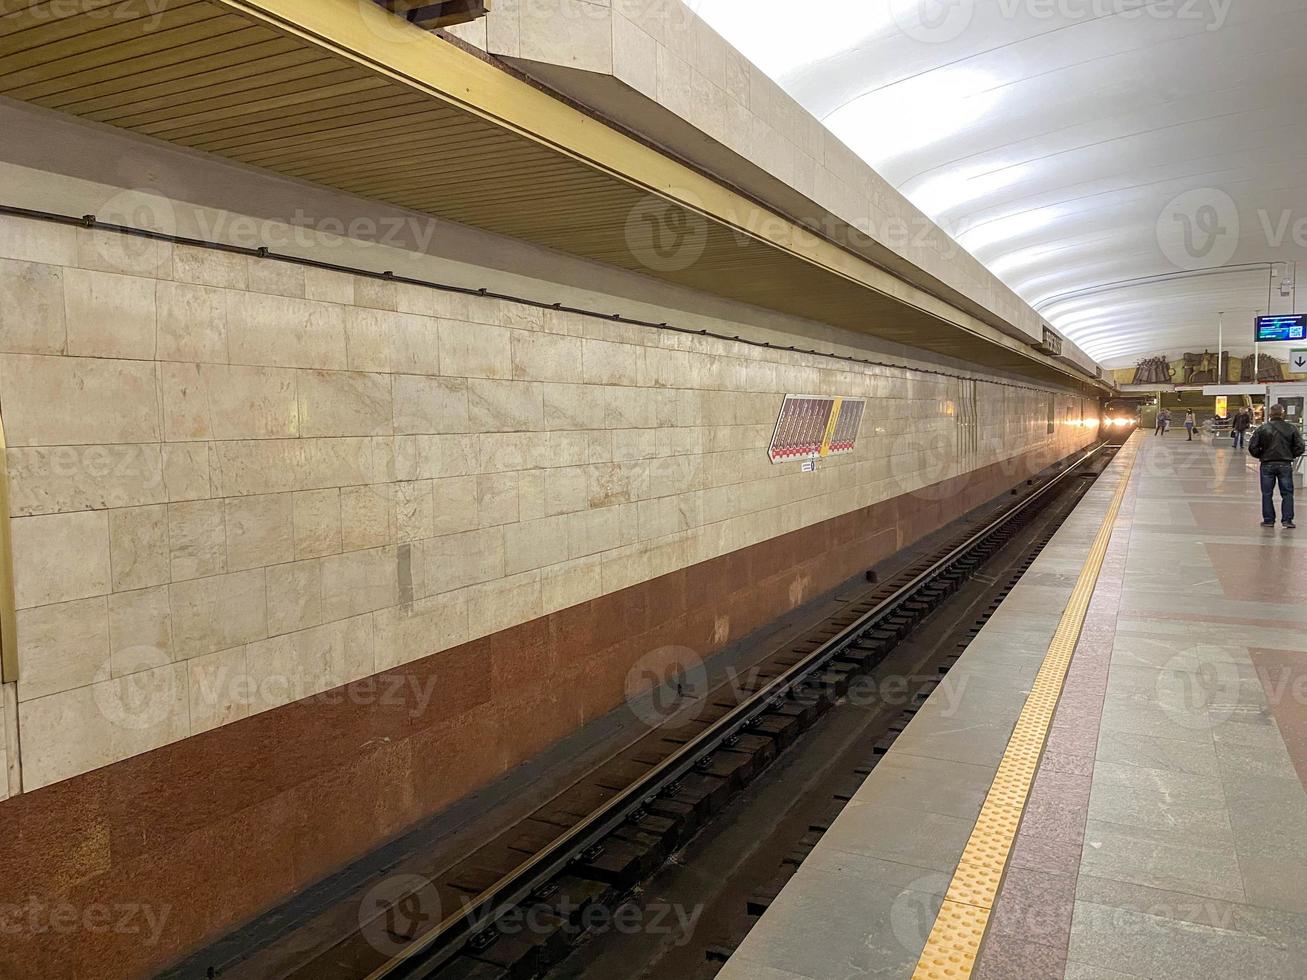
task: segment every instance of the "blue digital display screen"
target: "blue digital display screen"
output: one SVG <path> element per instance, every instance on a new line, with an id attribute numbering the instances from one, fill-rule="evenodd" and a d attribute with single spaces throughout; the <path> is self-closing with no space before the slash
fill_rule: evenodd
<path id="1" fill-rule="evenodd" d="M 1256 317 L 1255 342 L 1298 341 L 1307 339 L 1307 314 L 1285 314 L 1279 315 Z"/>

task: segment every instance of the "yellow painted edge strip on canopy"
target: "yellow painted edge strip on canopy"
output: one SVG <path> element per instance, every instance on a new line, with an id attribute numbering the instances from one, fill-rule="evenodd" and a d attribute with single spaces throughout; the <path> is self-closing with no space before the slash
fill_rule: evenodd
<path id="1" fill-rule="evenodd" d="M 1068 669 L 1079 638 L 1136 458 L 1133 451 L 1124 461 L 1119 482 L 1017 722 L 913 975 L 914 980 L 964 980 L 971 975 L 997 896 Z"/>
<path id="2" fill-rule="evenodd" d="M 1074 369 L 856 255 L 821 238 L 794 221 L 761 206 L 733 190 L 442 39 L 400 20 L 376 4 L 341 0 L 209 0 L 315 44 L 609 174 L 822 269 L 909 306 L 1082 384 L 1095 384 Z"/>

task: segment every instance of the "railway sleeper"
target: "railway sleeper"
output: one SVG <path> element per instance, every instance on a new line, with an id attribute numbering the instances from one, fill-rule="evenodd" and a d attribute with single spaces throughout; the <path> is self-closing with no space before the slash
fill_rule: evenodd
<path id="1" fill-rule="evenodd" d="M 797 870 L 794 865 L 782 865 L 775 875 L 748 898 L 746 902 L 746 914 L 753 916 L 761 916 L 778 896 Z"/>
<path id="2" fill-rule="evenodd" d="M 776 711 L 767 713 L 753 720 L 745 731 L 762 736 L 772 739 L 778 750 L 782 750 L 794 741 L 802 728 L 797 717 Z"/>

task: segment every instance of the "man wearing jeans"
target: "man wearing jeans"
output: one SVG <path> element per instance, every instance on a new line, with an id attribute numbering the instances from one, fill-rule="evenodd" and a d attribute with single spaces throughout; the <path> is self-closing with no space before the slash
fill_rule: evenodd
<path id="1" fill-rule="evenodd" d="M 1251 415 L 1247 407 L 1239 410 L 1233 419 L 1231 432 L 1233 448 L 1243 449 L 1245 445 L 1245 435 L 1251 425 Z"/>
<path id="2" fill-rule="evenodd" d="M 1268 421 L 1255 431 L 1249 443 L 1248 452 L 1260 461 L 1260 474 L 1263 516 L 1262 527 L 1274 527 L 1276 517 L 1273 499 L 1274 488 L 1278 485 L 1281 497 L 1283 527 L 1294 528 L 1293 469 L 1294 463 L 1307 449 L 1297 426 L 1285 421 L 1284 405 L 1277 404 L 1269 407 Z"/>

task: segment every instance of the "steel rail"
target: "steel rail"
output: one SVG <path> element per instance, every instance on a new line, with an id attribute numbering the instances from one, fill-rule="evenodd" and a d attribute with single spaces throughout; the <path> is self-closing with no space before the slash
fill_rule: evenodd
<path id="1" fill-rule="evenodd" d="M 692 771 L 699 762 L 721 749 L 782 698 L 797 691 L 815 673 L 987 539 L 1049 495 L 1079 467 L 1110 445 L 1104 440 L 1063 470 L 1020 500 L 805 657 L 683 745 L 644 775 L 508 874 L 457 913 L 450 915 L 369 974 L 365 980 L 395 980 L 428 976 L 459 953 L 467 941 L 534 894 L 678 780 Z"/>

